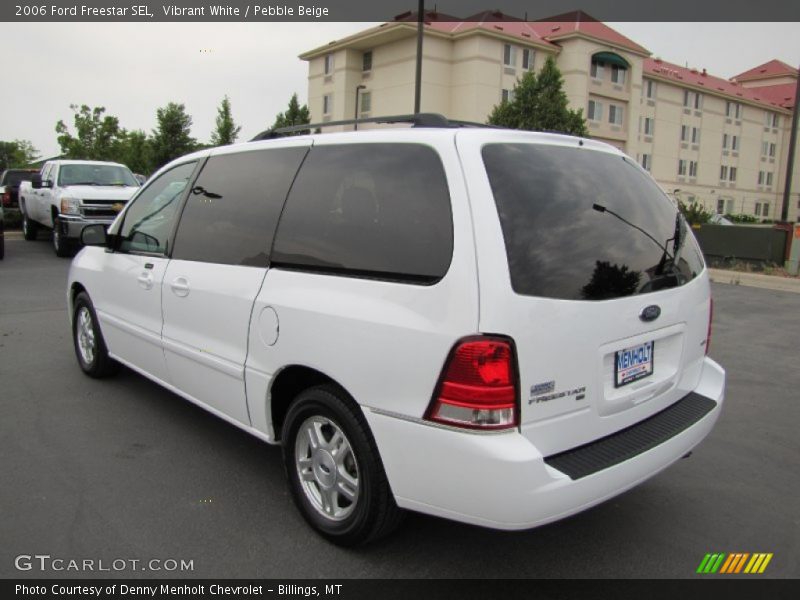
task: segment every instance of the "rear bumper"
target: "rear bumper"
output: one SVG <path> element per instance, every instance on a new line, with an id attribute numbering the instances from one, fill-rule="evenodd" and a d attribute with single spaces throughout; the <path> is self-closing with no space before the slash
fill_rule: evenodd
<path id="1" fill-rule="evenodd" d="M 706 357 L 700 384 L 693 392 L 713 401 L 716 405 L 696 422 L 659 444 L 615 465 L 575 479 L 547 464 L 545 458 L 531 442 L 519 433 L 477 434 L 461 432 L 395 416 L 366 410 L 366 417 L 373 432 L 397 503 L 404 508 L 472 524 L 507 530 L 532 528 L 574 514 L 624 492 L 651 477 L 688 453 L 709 433 L 719 416 L 724 399 L 725 374 L 723 368 Z"/>
<path id="2" fill-rule="evenodd" d="M 109 225 L 113 222 L 113 218 L 105 219 L 87 219 L 80 217 L 60 215 L 58 221 L 58 225 L 60 228 L 60 233 L 66 238 L 75 239 L 79 239 L 82 231 L 86 226 L 96 224 Z"/>

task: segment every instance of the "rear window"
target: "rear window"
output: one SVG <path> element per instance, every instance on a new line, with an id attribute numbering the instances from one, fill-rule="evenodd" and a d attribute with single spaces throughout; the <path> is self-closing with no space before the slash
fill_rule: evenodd
<path id="1" fill-rule="evenodd" d="M 650 292 L 681 285 L 697 276 L 704 267 L 702 255 L 684 219 L 658 186 L 629 159 L 583 148 L 530 144 L 490 144 L 483 147 L 482 154 L 502 226 L 512 286 L 517 294 L 572 300 L 604 300 Z"/>
<path id="2" fill-rule="evenodd" d="M 272 259 L 276 266 L 317 271 L 340 275 L 404 281 L 431 284 L 442 278 L 449 268 L 453 247 L 453 237 L 450 201 L 444 170 L 438 154 L 430 147 L 418 144 L 376 143 L 321 146 L 311 149 L 294 182 L 278 227 Z"/>
<path id="3" fill-rule="evenodd" d="M 38 171 L 7 171 L 4 175 L 2 184 L 13 187 L 18 187 L 21 181 L 31 181 L 34 174 L 38 173 Z"/>

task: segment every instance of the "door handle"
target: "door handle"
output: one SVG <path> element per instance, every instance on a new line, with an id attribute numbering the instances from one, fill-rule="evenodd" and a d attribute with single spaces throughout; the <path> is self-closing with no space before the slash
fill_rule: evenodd
<path id="1" fill-rule="evenodd" d="M 189 281 L 184 277 L 178 277 L 172 281 L 170 285 L 173 292 L 176 296 L 181 297 L 187 297 L 190 291 Z"/>
<path id="2" fill-rule="evenodd" d="M 148 272 L 143 272 L 137 278 L 137 280 L 142 288 L 149 290 L 153 287 L 153 278 L 152 273 Z"/>

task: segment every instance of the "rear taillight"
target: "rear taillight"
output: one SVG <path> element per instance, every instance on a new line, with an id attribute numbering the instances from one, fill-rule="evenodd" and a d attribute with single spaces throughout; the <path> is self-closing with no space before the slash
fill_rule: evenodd
<path id="1" fill-rule="evenodd" d="M 450 355 L 426 416 L 430 420 L 453 426 L 475 429 L 502 429 L 515 427 L 518 423 L 518 411 L 515 357 L 511 343 L 503 338 L 483 337 L 465 339 L 458 343 Z"/>
<path id="2" fill-rule="evenodd" d="M 713 298 L 710 298 L 709 314 L 707 334 L 705 346 L 705 354 L 708 355 L 710 348 L 711 338 L 712 334 L 712 330 L 713 312 L 714 312 L 713 305 Z"/>
<path id="3" fill-rule="evenodd" d="M 10 191 L 5 191 L 2 197 L 2 202 L 3 206 L 8 207 L 10 207 L 11 203 L 11 195 Z"/>

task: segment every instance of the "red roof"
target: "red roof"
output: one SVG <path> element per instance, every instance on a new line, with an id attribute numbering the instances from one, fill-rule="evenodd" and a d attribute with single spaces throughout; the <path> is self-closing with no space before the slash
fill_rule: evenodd
<path id="1" fill-rule="evenodd" d="M 658 59 L 649 59 L 644 59 L 643 76 L 654 74 L 681 84 L 708 90 L 709 92 L 729 97 L 733 100 L 742 99 L 773 107 L 785 107 L 782 103 L 776 102 L 772 95 L 765 93 L 767 89 L 780 86 L 772 86 L 753 88 L 746 88 L 737 83 L 708 74 L 705 70 L 689 69 Z"/>
<path id="2" fill-rule="evenodd" d="M 763 64 L 753 68 L 738 75 L 733 78 L 738 81 L 745 81 L 775 77 L 786 76 L 798 77 L 798 70 L 779 60 L 774 59 Z"/>
<path id="3" fill-rule="evenodd" d="M 644 54 L 649 54 L 648 50 L 599 21 L 581 11 L 577 11 L 556 16 L 543 21 L 530 22 L 496 11 L 487 10 L 462 19 L 431 11 L 425 12 L 425 24 L 434 30 L 454 34 L 479 29 L 508 35 L 529 41 L 535 41 L 543 45 L 557 47 L 554 43 L 561 38 L 580 33 L 616 46 Z M 416 12 L 408 12 L 395 17 L 395 21 L 417 21 Z"/>
<path id="4" fill-rule="evenodd" d="M 560 38 L 576 34 L 583 34 L 608 43 L 640 53 L 649 55 L 650 51 L 582 11 L 573 11 L 531 23 L 537 32 L 545 39 L 555 41 Z"/>
<path id="5" fill-rule="evenodd" d="M 758 94 L 766 99 L 787 109 L 791 109 L 795 105 L 796 83 L 787 83 L 776 85 L 759 87 L 750 89 L 758 92 Z"/>

